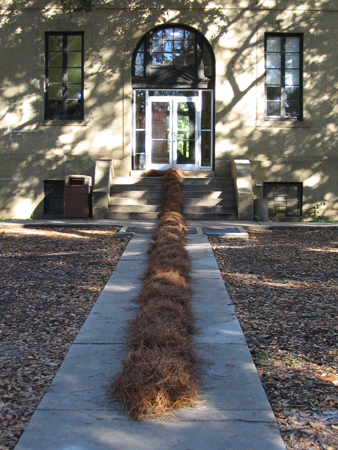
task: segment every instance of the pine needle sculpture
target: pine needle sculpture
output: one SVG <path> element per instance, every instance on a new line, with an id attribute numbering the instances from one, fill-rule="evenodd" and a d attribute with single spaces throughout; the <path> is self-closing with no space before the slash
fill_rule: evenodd
<path id="1" fill-rule="evenodd" d="M 143 286 L 137 300 L 139 304 L 139 311 L 129 324 L 127 354 L 120 372 L 111 384 L 111 391 L 114 397 L 122 402 L 128 410 L 131 417 L 137 419 L 143 416 L 161 416 L 171 410 L 194 405 L 197 399 L 198 391 L 196 350 L 193 342 L 194 324 L 190 301 L 192 290 L 189 284 L 190 278 L 190 258 L 185 246 L 185 237 L 186 225 L 181 213 L 182 198 L 181 193 L 181 182 L 182 172 L 175 169 L 169 169 L 163 174 L 163 203 L 162 214 L 157 228 L 152 237 L 149 252 L 149 263 L 144 277 Z"/>

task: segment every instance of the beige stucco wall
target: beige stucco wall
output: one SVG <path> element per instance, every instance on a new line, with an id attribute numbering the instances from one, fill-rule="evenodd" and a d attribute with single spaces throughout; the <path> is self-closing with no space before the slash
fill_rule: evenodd
<path id="1" fill-rule="evenodd" d="M 131 160 L 131 60 L 133 51 L 142 35 L 158 24 L 170 22 L 193 26 L 209 39 L 215 53 L 216 61 L 216 124 L 215 164 L 218 175 L 229 174 L 229 160 L 234 159 L 249 159 L 252 164 L 253 184 L 271 181 L 302 182 L 304 187 L 303 205 L 305 209 L 326 201 L 326 216 L 338 220 L 338 144 L 337 129 L 338 107 L 336 102 L 338 83 L 336 64 L 338 56 L 338 8 L 336 0 L 263 0 L 257 8 L 248 0 L 217 1 L 213 2 L 192 1 L 183 5 L 180 1 L 162 2 L 142 1 L 135 3 L 118 0 L 96 8 L 92 13 L 67 16 L 52 5 L 44 2 L 29 2 L 16 8 L 12 2 L 1 2 L 2 8 L 0 31 L 2 50 L 0 97 L 0 217 L 23 218 L 41 214 L 43 209 L 43 180 L 60 180 L 73 173 L 94 176 L 95 160 L 105 158 L 113 159 L 115 175 L 129 175 Z M 44 35 L 46 31 L 84 31 L 85 65 L 85 120 L 81 123 L 44 121 L 44 93 L 45 49 Z M 304 123 L 265 122 L 263 118 L 264 108 L 264 32 L 289 32 L 304 33 Z M 255 195 L 262 196 L 261 188 L 255 188 Z"/>

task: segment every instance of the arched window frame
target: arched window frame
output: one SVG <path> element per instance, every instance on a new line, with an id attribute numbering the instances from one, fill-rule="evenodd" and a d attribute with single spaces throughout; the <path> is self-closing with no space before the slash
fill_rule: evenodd
<path id="1" fill-rule="evenodd" d="M 165 77 L 165 72 L 175 72 L 176 76 L 167 77 L 162 86 L 169 88 L 205 88 L 214 89 L 215 83 L 215 58 L 211 46 L 204 36 L 196 30 L 190 27 L 178 24 L 167 24 L 155 28 L 147 33 L 139 42 L 134 52 L 132 62 L 132 75 L 133 87 L 137 87 L 144 88 L 153 86 L 154 80 Z M 165 29 L 177 29 L 186 31 L 193 34 L 195 38 L 194 58 L 195 64 L 152 64 L 153 35 Z M 186 75 L 184 80 L 177 81 L 179 74 Z"/>

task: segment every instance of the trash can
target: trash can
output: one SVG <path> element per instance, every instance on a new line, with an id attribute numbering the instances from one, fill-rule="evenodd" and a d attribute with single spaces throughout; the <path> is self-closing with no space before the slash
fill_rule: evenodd
<path id="1" fill-rule="evenodd" d="M 66 177 L 65 181 L 64 194 L 64 218 L 87 218 L 91 217 L 91 193 L 92 179 L 90 176 L 82 175 L 70 175 Z"/>

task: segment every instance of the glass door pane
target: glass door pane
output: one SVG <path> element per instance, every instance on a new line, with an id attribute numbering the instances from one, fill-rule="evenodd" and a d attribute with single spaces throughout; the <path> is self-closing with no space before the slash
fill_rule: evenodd
<path id="1" fill-rule="evenodd" d="M 183 101 L 177 100 L 177 106 L 175 109 L 176 115 L 174 119 L 176 123 L 176 134 L 174 131 L 175 143 L 176 141 L 174 160 L 177 164 L 181 165 L 191 164 L 195 165 L 196 161 L 195 154 L 197 136 L 196 121 L 196 109 L 195 102 L 191 101 Z"/>
<path id="2" fill-rule="evenodd" d="M 170 136 L 170 101 L 155 101 L 151 100 L 151 137 L 150 141 L 151 153 L 151 160 L 152 164 L 162 164 L 166 165 L 171 163 L 170 150 L 171 141 Z"/>

